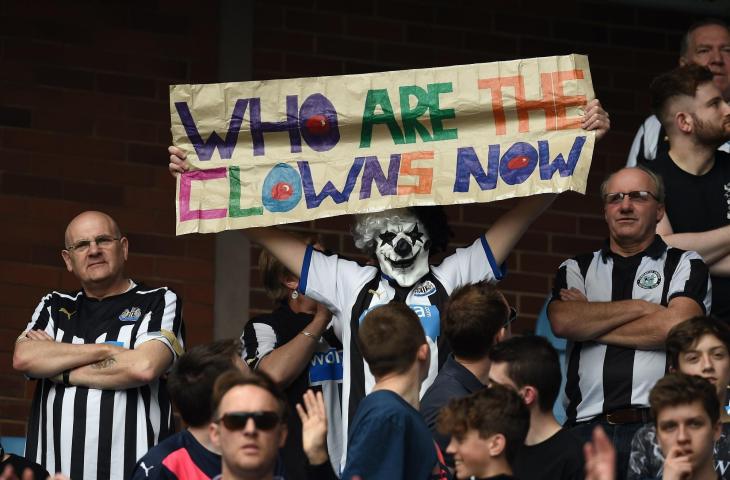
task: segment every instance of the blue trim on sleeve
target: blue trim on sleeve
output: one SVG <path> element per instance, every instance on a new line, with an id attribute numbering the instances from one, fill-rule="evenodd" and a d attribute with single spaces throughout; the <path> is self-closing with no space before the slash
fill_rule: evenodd
<path id="1" fill-rule="evenodd" d="M 311 244 L 307 245 L 304 256 L 297 290 L 306 296 L 306 292 L 309 268 L 310 264 L 313 247 Z"/>
<path id="2" fill-rule="evenodd" d="M 487 241 L 486 237 L 484 234 L 480 236 L 481 243 L 487 257 L 488 261 L 496 279 L 501 280 L 504 276 L 504 271 L 496 264 L 496 260 Z M 505 261 L 504 267 L 506 267 L 506 263 Z"/>

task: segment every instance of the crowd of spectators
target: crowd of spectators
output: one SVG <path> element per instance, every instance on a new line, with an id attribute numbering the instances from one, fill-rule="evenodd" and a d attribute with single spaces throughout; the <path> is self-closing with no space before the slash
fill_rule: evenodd
<path id="1" fill-rule="evenodd" d="M 74 293 L 51 292 L 42 298 L 15 344 L 13 368 L 35 382 L 24 458 L 0 451 L 0 479 L 98 479 L 427 479 L 730 479 L 730 415 L 726 406 L 730 371 L 730 226 L 730 33 L 723 21 L 707 20 L 691 26 L 682 40 L 679 67 L 656 78 L 651 86 L 654 111 L 638 132 L 626 167 L 609 175 L 600 187 L 609 239 L 599 249 L 565 260 L 558 268 L 547 311 L 554 332 L 568 341 L 564 376 L 556 350 L 541 336 L 511 336 L 510 325 L 518 314 L 495 285 L 504 275 L 503 265 L 516 243 L 556 196 L 543 194 L 524 198 L 471 243 L 432 265 L 430 256 L 446 249 L 451 231 L 441 207 L 419 207 L 358 215 L 353 228 L 355 245 L 372 258 L 365 266 L 275 227 L 248 229 L 245 235 L 263 247 L 259 264 L 264 286 L 276 305 L 271 313 L 249 320 L 239 339 L 225 339 L 186 350 L 181 300 L 168 287 L 148 288 L 125 274 L 129 243 L 114 219 L 102 212 L 85 211 L 71 220 L 64 234 L 63 263 L 81 285 Z M 595 99 L 586 106 L 582 127 L 601 139 L 610 127 L 609 116 Z M 183 150 L 170 146 L 170 171 L 175 175 L 189 169 Z M 552 409 L 562 395 L 568 421 L 561 426 Z M 175 434 L 175 411 L 186 428 Z"/>

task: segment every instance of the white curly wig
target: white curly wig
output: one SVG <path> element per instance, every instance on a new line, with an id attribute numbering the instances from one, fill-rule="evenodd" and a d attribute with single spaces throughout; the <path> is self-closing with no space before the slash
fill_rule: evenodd
<path id="1" fill-rule="evenodd" d="M 373 255 L 376 245 L 376 237 L 386 229 L 387 222 L 410 221 L 414 221 L 418 220 L 417 216 L 407 208 L 398 208 L 379 212 L 355 215 L 355 222 L 352 233 L 356 247 L 365 253 Z"/>

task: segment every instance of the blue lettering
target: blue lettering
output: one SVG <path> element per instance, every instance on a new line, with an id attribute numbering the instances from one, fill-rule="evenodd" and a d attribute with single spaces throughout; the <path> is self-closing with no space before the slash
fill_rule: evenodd
<path id="1" fill-rule="evenodd" d="M 357 157 L 350 169 L 344 187 L 341 192 L 328 180 L 318 195 L 315 191 L 311 172 L 308 161 L 297 161 L 301 175 L 303 187 L 307 208 L 311 209 L 319 206 L 325 198 L 330 197 L 337 205 L 348 201 L 351 193 L 354 188 L 357 178 L 363 166 L 365 157 Z"/>
<path id="2" fill-rule="evenodd" d="M 397 184 L 401 158 L 400 154 L 391 154 L 388 170 L 388 176 L 386 177 L 376 156 L 358 157 L 359 158 L 364 158 L 364 165 L 363 174 L 361 182 L 360 199 L 366 199 L 371 197 L 372 183 L 374 181 L 381 196 L 392 195 L 397 195 Z"/>
<path id="3" fill-rule="evenodd" d="M 556 170 L 559 171 L 560 176 L 564 177 L 572 175 L 581 153 L 584 144 L 586 140 L 586 136 L 577 136 L 574 141 L 573 145 L 568 156 L 568 163 L 565 162 L 562 154 L 558 154 L 551 164 L 550 160 L 549 145 L 548 141 L 542 140 L 538 141 L 540 172 L 540 179 L 547 180 L 552 178 Z"/>
<path id="4" fill-rule="evenodd" d="M 468 192 L 470 185 L 470 178 L 473 176 L 481 190 L 490 190 L 495 188 L 497 182 L 499 163 L 499 145 L 489 145 L 487 172 L 486 174 L 473 147 L 460 147 L 457 151 L 457 160 L 455 180 L 453 192 Z"/>
<path id="5" fill-rule="evenodd" d="M 221 159 L 231 159 L 235 147 L 242 122 L 248 103 L 248 99 L 240 99 L 236 101 L 226 135 L 225 141 L 215 132 L 211 133 L 207 141 L 203 142 L 188 106 L 186 102 L 175 102 L 175 106 L 188 137 L 201 161 L 207 161 L 211 159 L 214 151 L 218 147 Z"/>

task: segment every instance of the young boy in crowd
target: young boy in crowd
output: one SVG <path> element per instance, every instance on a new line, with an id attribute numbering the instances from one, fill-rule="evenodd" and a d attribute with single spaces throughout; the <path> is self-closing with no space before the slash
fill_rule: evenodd
<path id="1" fill-rule="evenodd" d="M 498 384 L 515 390 L 522 398 L 530 413 L 530 426 L 523 446 L 519 449 L 514 465 L 514 473 L 519 479 L 539 480 L 580 479 L 584 477 L 584 466 L 582 446 L 580 442 L 569 430 L 563 429 L 554 417 L 552 409 L 559 392 L 561 381 L 561 373 L 558 355 L 556 351 L 545 338 L 534 336 L 521 336 L 509 339 L 493 346 L 489 353 L 490 364 L 489 377 L 490 385 Z"/>
<path id="2" fill-rule="evenodd" d="M 462 398 L 452 400 L 442 411 L 438 421 L 439 431 L 452 437 L 446 451 L 454 456 L 457 479 L 479 479 L 502 480 L 513 479 L 513 464 L 516 454 L 523 444 L 529 428 L 529 413 L 523 401 L 515 391 L 499 385 Z"/>
<path id="3" fill-rule="evenodd" d="M 352 422 L 348 440 L 347 457 L 342 478 L 348 480 L 359 477 L 363 479 L 414 480 L 425 480 L 440 472 L 437 448 L 429 430 L 419 412 L 419 393 L 422 382 L 429 372 L 430 352 L 423 329 L 417 315 L 403 303 L 390 303 L 375 308 L 366 314 L 359 328 L 358 337 L 359 347 L 376 381 L 372 390 L 359 405 Z"/>
<path id="4" fill-rule="evenodd" d="M 678 324 L 670 330 L 666 342 L 667 357 L 671 371 L 676 371 L 705 378 L 714 386 L 719 405 L 718 412 L 721 423 L 721 435 L 715 445 L 714 453 L 715 469 L 722 479 L 730 479 L 730 418 L 723 407 L 726 403 L 727 386 L 730 381 L 730 328 L 723 321 L 710 317 L 696 317 Z M 664 463 L 664 458 L 658 446 L 656 424 L 649 424 L 637 431 L 632 441 L 628 475 L 628 480 L 636 480 L 661 476 Z"/>
<path id="5" fill-rule="evenodd" d="M 706 379 L 681 373 L 672 373 L 659 380 L 650 393 L 649 400 L 656 428 L 658 441 L 665 458 L 663 469 L 663 480 L 716 480 L 719 476 L 714 468 L 713 453 L 713 446 L 719 438 L 721 430 L 719 419 L 720 404 L 718 400 L 716 390 Z"/>

